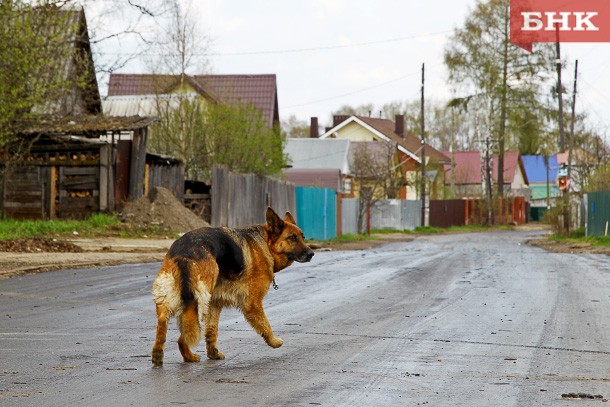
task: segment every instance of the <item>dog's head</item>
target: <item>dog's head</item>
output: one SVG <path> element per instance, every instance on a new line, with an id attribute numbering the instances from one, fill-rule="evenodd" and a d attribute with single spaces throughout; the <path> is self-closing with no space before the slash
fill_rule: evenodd
<path id="1" fill-rule="evenodd" d="M 269 248 L 276 262 L 280 267 L 277 271 L 290 265 L 294 261 L 303 263 L 309 262 L 314 255 L 314 253 L 305 242 L 303 233 L 300 228 L 296 225 L 296 222 L 291 214 L 287 212 L 283 220 L 270 208 L 267 208 L 266 215 L 266 222 L 265 227 L 267 231 Z"/>

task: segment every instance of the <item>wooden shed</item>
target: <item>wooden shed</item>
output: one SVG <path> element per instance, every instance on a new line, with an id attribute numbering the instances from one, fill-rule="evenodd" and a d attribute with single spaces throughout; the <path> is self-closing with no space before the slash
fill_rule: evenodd
<path id="1" fill-rule="evenodd" d="M 50 117 L 23 124 L 20 134 L 32 144 L 29 154 L 17 163 L 16 168 L 8 168 L 0 197 L 0 209 L 10 218 L 25 219 L 85 218 L 94 213 L 115 211 L 127 199 L 136 199 L 145 193 L 147 127 L 155 119 L 143 117 L 70 116 L 66 117 Z M 10 147 L 3 154 L 10 154 Z"/>

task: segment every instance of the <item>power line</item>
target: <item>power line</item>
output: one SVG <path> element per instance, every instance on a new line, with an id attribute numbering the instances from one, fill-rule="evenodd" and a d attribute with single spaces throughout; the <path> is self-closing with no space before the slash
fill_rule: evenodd
<path id="1" fill-rule="evenodd" d="M 347 96 L 363 92 L 390 84 L 407 78 L 416 74 L 411 72 L 411 74 L 403 76 L 378 84 L 364 88 L 349 92 L 325 98 L 293 105 L 285 106 L 284 105 L 283 109 L 287 109 L 299 107 L 306 106 L 323 102 L 341 98 Z"/>
<path id="2" fill-rule="evenodd" d="M 310 105 L 324 102 L 363 92 L 390 84 L 391 83 L 397 82 L 413 76 L 421 72 L 417 71 L 391 80 L 374 85 L 356 90 L 349 92 L 312 101 L 302 103 L 293 105 L 285 106 L 281 107 L 284 109 L 288 109 Z M 434 66 L 438 66 L 438 64 Z"/>
<path id="3" fill-rule="evenodd" d="M 235 56 L 262 55 L 297 53 L 321 51 L 360 47 L 417 39 L 447 34 L 452 31 L 440 31 L 442 32 L 437 32 L 411 36 L 406 36 L 387 39 L 352 44 L 340 45 L 334 45 L 314 47 L 299 48 L 270 50 L 248 51 L 230 52 L 215 52 L 193 53 L 194 56 L 216 57 Z M 176 54 L 168 53 L 143 53 L 139 55 L 156 56 L 170 56 Z M 97 52 L 98 54 L 107 55 L 115 55 L 130 54 L 127 52 Z"/>
<path id="4" fill-rule="evenodd" d="M 326 50 L 330 50 L 375 45 L 394 42 L 430 37 L 430 36 L 443 35 L 452 31 L 443 31 L 441 32 L 431 33 L 420 35 L 399 37 L 395 38 L 351 44 L 343 45 L 335 45 L 304 48 L 286 49 L 278 50 L 256 51 L 221 53 L 212 53 L 206 55 L 210 56 L 232 56 L 253 55 L 278 54 L 308 52 Z"/>

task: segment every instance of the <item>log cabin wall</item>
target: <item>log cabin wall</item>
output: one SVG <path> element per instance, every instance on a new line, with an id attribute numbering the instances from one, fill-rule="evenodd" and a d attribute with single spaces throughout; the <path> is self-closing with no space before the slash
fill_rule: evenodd
<path id="1" fill-rule="evenodd" d="M 35 146 L 26 160 L 10 172 L 10 176 L 5 179 L 3 198 L 3 208 L 6 216 L 17 219 L 83 219 L 103 209 L 109 210 L 113 203 L 109 202 L 108 187 L 113 182 L 109 178 L 113 172 L 108 171 L 108 154 L 101 144 L 63 144 L 58 146 L 54 145 Z M 102 173 L 105 179 L 101 180 Z"/>

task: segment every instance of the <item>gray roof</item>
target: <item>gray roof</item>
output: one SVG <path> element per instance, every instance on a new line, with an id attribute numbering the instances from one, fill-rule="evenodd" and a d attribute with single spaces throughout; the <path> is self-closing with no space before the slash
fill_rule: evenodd
<path id="1" fill-rule="evenodd" d="M 161 95 L 139 95 L 117 96 L 108 96 L 102 100 L 103 112 L 105 116 L 159 116 L 159 107 L 162 111 L 168 108 L 172 109 L 178 107 L 183 99 L 194 101 L 198 100 L 198 94 L 163 94 Z"/>
<path id="2" fill-rule="evenodd" d="M 282 170 L 283 174 L 287 181 L 299 186 L 323 188 L 331 189 L 338 192 L 341 190 L 341 174 L 339 169 L 303 169 L 289 168 Z"/>
<path id="3" fill-rule="evenodd" d="M 301 169 L 339 169 L 342 174 L 346 175 L 350 173 L 349 159 L 350 143 L 349 139 L 324 139 L 302 138 L 287 138 L 284 151 L 289 157 L 292 168 Z"/>

